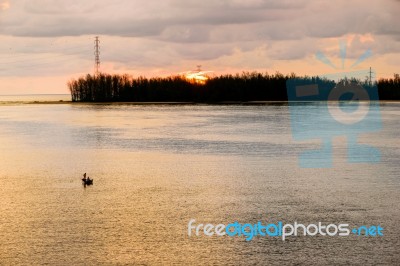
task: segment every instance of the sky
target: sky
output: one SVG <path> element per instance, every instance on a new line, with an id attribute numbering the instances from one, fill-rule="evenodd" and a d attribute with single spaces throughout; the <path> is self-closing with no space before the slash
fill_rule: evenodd
<path id="1" fill-rule="evenodd" d="M 0 0 L 0 94 L 69 93 L 66 84 L 69 80 L 94 71 L 94 36 L 100 36 L 101 71 L 108 73 L 128 73 L 135 77 L 142 75 L 148 77 L 173 75 L 196 69 L 196 65 L 202 65 L 202 70 L 213 71 L 211 75 L 252 71 L 289 74 L 293 72 L 300 75 L 316 75 L 352 71 L 368 71 L 371 66 L 377 78 L 392 77 L 394 73 L 400 73 L 400 0 L 291 0 L 98 0 Z M 356 66 L 352 67 L 355 61 L 369 50 L 370 56 Z M 332 66 L 319 60 L 317 54 L 324 54 Z M 343 64 L 340 47 L 346 47 L 346 55 Z"/>

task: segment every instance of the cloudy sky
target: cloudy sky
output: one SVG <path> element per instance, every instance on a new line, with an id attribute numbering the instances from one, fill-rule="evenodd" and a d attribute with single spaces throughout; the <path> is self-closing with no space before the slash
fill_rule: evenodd
<path id="1" fill-rule="evenodd" d="M 128 73 L 134 76 L 168 76 L 195 69 L 197 64 L 216 74 L 233 73 L 253 70 L 272 73 L 295 73 L 312 75 L 348 71 L 374 69 L 377 77 L 390 77 L 400 72 L 400 0 L 334 0 L 129 0 L 0 0 L 0 94 L 41 93 L 68 93 L 66 83 L 70 79 L 93 71 L 94 65 L 93 42 L 96 35 L 101 37 L 101 71 L 112 73 Z M 372 52 L 370 57 L 356 67 L 350 68 L 354 62 L 368 50 Z M 336 68 L 332 68 L 316 58 L 317 53 L 324 53 Z M 340 43 L 347 45 L 346 60 L 343 66 L 340 57 Z"/>

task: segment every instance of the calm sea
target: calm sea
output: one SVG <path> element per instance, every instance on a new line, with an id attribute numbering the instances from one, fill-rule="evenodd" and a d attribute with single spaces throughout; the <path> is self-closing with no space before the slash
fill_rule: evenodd
<path id="1" fill-rule="evenodd" d="M 11 103 L 21 103 L 40 102 L 54 102 L 67 101 L 71 101 L 71 96 L 68 94 L 28 94 L 26 95 L 0 95 L 0 104 Z"/>
<path id="2" fill-rule="evenodd" d="M 346 162 L 347 140 L 340 137 L 333 140 L 333 169 L 303 169 L 298 167 L 298 154 L 318 142 L 299 143 L 292 140 L 289 107 L 283 104 L 274 104 L 253 106 L 165 105 L 87 104 L 23 104 L 32 99 L 14 97 L 5 101 L 2 95 L 0 110 L 0 265 L 169 265 L 173 264 L 194 265 L 247 265 L 252 264 L 275 265 L 295 264 L 314 265 L 382 264 L 393 265 L 400 263 L 400 181 L 399 177 L 400 161 L 400 103 L 382 103 L 381 108 L 383 127 L 382 132 L 360 135 L 360 142 L 371 144 L 381 150 L 383 160 L 378 164 L 350 164 Z M 226 224 L 231 222 L 252 223 L 263 221 L 294 223 L 347 223 L 353 226 L 379 225 L 384 228 L 384 237 L 365 237 L 353 235 L 346 237 L 301 236 L 288 238 L 284 243 L 279 237 L 258 237 L 248 242 L 242 237 L 188 237 L 187 231 L 189 219 L 196 219 L 196 223 Z M 94 181 L 94 186 L 83 188 L 80 179 L 85 171 Z M 32 101 L 69 101 L 69 96 L 54 96 L 50 99 L 36 98 Z M 319 104 L 309 104 L 300 108 L 319 108 Z"/>

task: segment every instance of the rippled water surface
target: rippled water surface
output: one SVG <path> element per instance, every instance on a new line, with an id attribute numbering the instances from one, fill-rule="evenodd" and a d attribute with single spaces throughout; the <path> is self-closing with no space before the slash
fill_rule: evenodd
<path id="1" fill-rule="evenodd" d="M 246 106 L 71 104 L 3 104 L 0 108 L 0 198 L 0 264 L 100 265 L 135 264 L 233 264 L 365 264 L 397 264 L 400 260 L 400 234 L 398 230 L 400 217 L 400 184 L 399 179 L 400 159 L 400 104 L 384 103 L 381 107 L 383 131 L 360 136 L 360 142 L 371 144 L 381 150 L 383 160 L 378 164 L 349 164 L 346 160 L 346 137 L 333 138 L 334 163 L 332 169 L 302 169 L 298 167 L 298 153 L 311 146 L 319 145 L 317 141 L 299 143 L 292 140 L 289 107 L 281 104 Z M 279 238 L 257 237 L 248 243 L 242 237 L 187 237 L 187 224 L 192 218 L 201 223 L 256 222 L 260 220 L 309 223 L 348 223 L 352 225 L 382 225 L 385 229 L 384 237 L 293 237 L 284 242 Z M 94 179 L 94 186 L 84 188 L 79 180 L 85 171 Z M 318 104 L 299 106 L 299 112 L 308 108 L 318 108 Z"/>

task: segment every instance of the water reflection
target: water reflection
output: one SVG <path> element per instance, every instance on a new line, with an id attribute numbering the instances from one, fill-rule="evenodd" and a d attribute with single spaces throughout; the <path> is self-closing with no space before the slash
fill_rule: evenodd
<path id="1" fill-rule="evenodd" d="M 377 165 L 349 165 L 344 158 L 346 142 L 334 140 L 335 164 L 334 169 L 298 169 L 297 156 L 299 152 L 317 143 L 297 143 L 292 140 L 288 107 L 284 105 L 240 106 L 146 106 L 120 105 L 13 105 L 1 106 L 0 119 L 0 143 L 1 147 L 0 188 L 2 202 L 0 209 L 0 262 L 7 264 L 92 264 L 99 265 L 122 264 L 276 264 L 295 260 L 305 264 L 347 264 L 353 262 L 394 264 L 399 260 L 400 236 L 397 230 L 400 215 L 397 206 L 400 201 L 398 173 L 400 144 L 398 140 L 400 110 L 398 104 L 384 104 L 382 108 L 384 128 L 378 137 L 372 134 L 362 136 L 361 140 L 381 148 L 383 161 Z M 278 239 L 256 238 L 252 243 L 240 238 L 190 238 L 186 237 L 187 223 L 192 218 L 205 223 L 248 222 L 268 219 L 307 223 L 316 221 L 378 224 L 383 225 L 387 233 L 384 238 L 294 238 L 284 243 Z M 94 186 L 83 189 L 80 178 L 85 171 L 95 180 Z"/>

